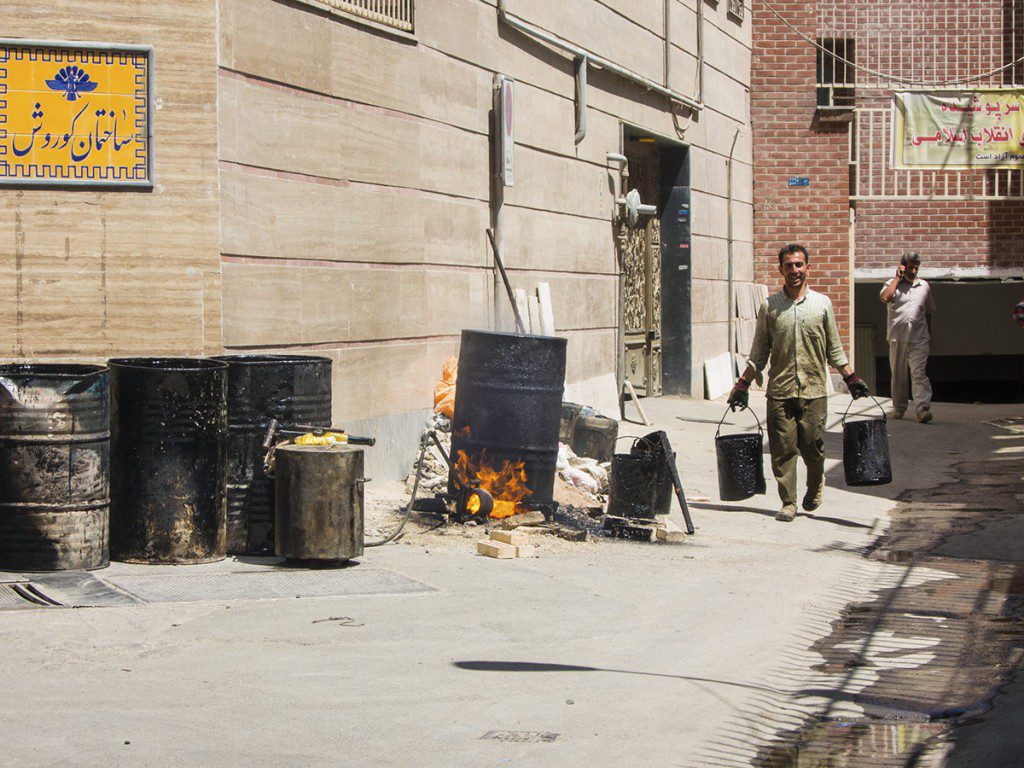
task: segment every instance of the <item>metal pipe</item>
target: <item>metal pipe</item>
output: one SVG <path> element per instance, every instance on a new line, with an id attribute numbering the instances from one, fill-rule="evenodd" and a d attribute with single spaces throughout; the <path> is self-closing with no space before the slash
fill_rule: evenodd
<path id="1" fill-rule="evenodd" d="M 704 80 L 704 0 L 696 0 L 696 41 L 697 69 L 696 98 L 699 103 L 703 104 Z"/>
<path id="2" fill-rule="evenodd" d="M 587 108 L 587 57 L 576 57 L 575 62 L 575 87 L 576 129 L 573 143 L 578 146 L 586 136 L 587 130 L 586 114 Z"/>
<path id="3" fill-rule="evenodd" d="M 664 18 L 664 84 L 666 88 L 671 88 L 671 51 L 670 28 L 670 9 L 675 0 L 664 0 L 663 6 Z"/>
<path id="4" fill-rule="evenodd" d="M 727 269 L 728 291 L 728 340 L 727 344 L 730 357 L 730 365 L 735 366 L 736 342 L 734 328 L 735 306 L 736 308 L 734 285 L 734 243 L 733 228 L 734 224 L 733 203 L 733 174 L 734 152 L 740 131 L 737 127 L 731 146 L 727 162 Z"/>
<path id="5" fill-rule="evenodd" d="M 511 13 L 506 8 L 507 0 L 498 0 L 497 7 L 500 20 L 523 33 L 547 43 L 576 57 L 584 57 L 590 66 L 606 70 L 668 98 L 672 101 L 686 106 L 695 111 L 703 111 L 703 104 L 655 82 L 649 78 L 634 72 L 531 24 Z M 698 22 L 698 42 L 701 38 L 700 26 Z M 699 10 L 699 18 L 703 19 L 702 10 Z"/>
<path id="6" fill-rule="evenodd" d="M 504 247 L 503 230 L 504 187 L 500 172 L 502 162 L 499 150 L 499 141 L 500 129 L 496 95 L 502 86 L 502 75 L 494 74 L 492 90 L 491 151 L 492 155 L 491 176 L 491 226 L 495 243 L 494 247 L 500 255 Z M 502 282 L 496 260 L 492 274 L 492 300 L 493 330 L 498 331 L 502 330 Z"/>

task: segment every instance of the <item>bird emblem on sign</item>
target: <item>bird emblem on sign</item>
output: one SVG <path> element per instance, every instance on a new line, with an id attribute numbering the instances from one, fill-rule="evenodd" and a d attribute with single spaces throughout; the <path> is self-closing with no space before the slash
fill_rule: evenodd
<path id="1" fill-rule="evenodd" d="M 98 83 L 91 81 L 89 75 L 82 69 L 76 65 L 62 67 L 53 79 L 46 79 L 46 84 L 50 89 L 64 94 L 66 99 L 70 102 L 76 101 L 79 95 L 93 91 L 98 87 Z"/>

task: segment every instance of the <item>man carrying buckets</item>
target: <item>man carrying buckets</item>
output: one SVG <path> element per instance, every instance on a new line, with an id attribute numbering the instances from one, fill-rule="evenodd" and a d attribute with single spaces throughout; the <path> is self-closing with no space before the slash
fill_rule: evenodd
<path id="1" fill-rule="evenodd" d="M 839 370 L 854 400 L 869 395 L 868 387 L 854 372 L 842 347 L 830 298 L 808 288 L 806 283 L 809 267 L 809 253 L 802 245 L 790 244 L 778 251 L 779 271 L 784 279 L 784 288 L 767 299 L 760 308 L 747 368 L 730 393 L 728 403 L 733 409 L 749 407 L 749 385 L 771 361 L 767 393 L 767 425 L 773 472 L 783 506 L 775 519 L 788 522 L 796 517 L 797 473 L 797 455 L 801 455 L 807 468 L 807 489 L 802 502 L 803 510 L 812 511 L 821 505 L 824 482 L 824 445 L 822 437 L 827 413 L 827 362 Z"/>

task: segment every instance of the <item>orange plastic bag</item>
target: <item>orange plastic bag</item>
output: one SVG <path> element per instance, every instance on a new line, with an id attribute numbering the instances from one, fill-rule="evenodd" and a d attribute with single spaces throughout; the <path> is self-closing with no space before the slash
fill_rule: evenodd
<path id="1" fill-rule="evenodd" d="M 454 415 L 454 408 L 456 388 L 458 357 L 453 356 L 448 359 L 444 365 L 441 378 L 436 384 L 434 390 L 434 411 L 452 419 Z"/>

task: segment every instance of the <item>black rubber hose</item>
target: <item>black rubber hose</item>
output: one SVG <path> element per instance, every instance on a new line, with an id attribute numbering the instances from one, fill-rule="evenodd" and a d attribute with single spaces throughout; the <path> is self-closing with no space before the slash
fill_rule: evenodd
<path id="1" fill-rule="evenodd" d="M 423 469 L 425 454 L 429 443 L 425 439 L 421 441 L 421 449 L 416 466 L 416 474 L 412 491 L 410 498 L 401 521 L 392 533 L 383 539 L 375 541 L 364 541 L 364 547 L 367 548 L 381 546 L 392 541 L 397 538 L 404 528 L 409 519 L 418 489 Z"/>

